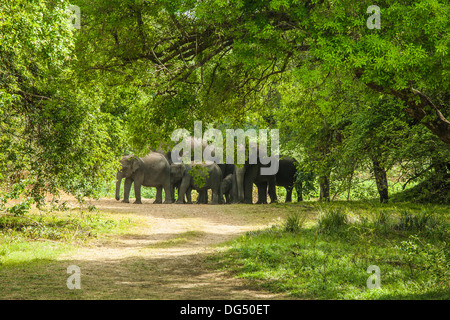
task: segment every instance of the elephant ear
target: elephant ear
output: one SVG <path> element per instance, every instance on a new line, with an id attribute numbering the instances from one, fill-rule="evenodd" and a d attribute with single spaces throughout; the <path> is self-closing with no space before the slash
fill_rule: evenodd
<path id="1" fill-rule="evenodd" d="M 141 164 L 141 162 L 139 158 L 135 158 L 131 160 L 131 170 L 133 173 L 139 169 Z"/>

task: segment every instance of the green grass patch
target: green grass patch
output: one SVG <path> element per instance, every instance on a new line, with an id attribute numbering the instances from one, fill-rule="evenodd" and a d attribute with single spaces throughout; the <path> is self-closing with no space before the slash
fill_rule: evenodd
<path id="1" fill-rule="evenodd" d="M 268 229 L 257 232 L 250 232 L 232 243 L 227 251 L 223 251 L 209 260 L 215 267 L 233 271 L 238 277 L 247 279 L 274 292 L 283 292 L 298 298 L 315 299 L 450 299 L 449 281 L 450 253 L 449 212 L 446 206 L 435 206 L 403 204 L 387 205 L 364 203 L 333 203 L 331 204 L 313 204 L 317 212 L 315 217 L 308 216 L 308 221 L 294 214 L 288 215 L 285 221 Z M 380 289 L 369 289 L 367 285 L 368 278 L 373 274 L 367 272 L 368 267 L 374 265 L 380 267 Z"/>

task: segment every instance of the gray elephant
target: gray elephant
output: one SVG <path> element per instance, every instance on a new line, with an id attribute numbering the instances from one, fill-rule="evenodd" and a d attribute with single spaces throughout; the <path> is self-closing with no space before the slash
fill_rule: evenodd
<path id="1" fill-rule="evenodd" d="M 196 190 L 201 194 L 203 193 L 205 195 L 208 189 L 212 189 L 212 204 L 219 204 L 219 198 L 222 197 L 220 186 L 222 179 L 222 174 L 221 170 L 218 165 L 214 163 L 210 164 L 195 164 L 191 163 L 190 165 L 185 165 L 185 173 L 182 180 L 180 188 L 179 196 L 176 203 L 183 203 L 184 196 L 190 187 Z M 203 185 L 197 184 L 195 180 L 198 178 L 203 181 Z"/>
<path id="2" fill-rule="evenodd" d="M 299 202 L 303 200 L 302 195 L 302 182 L 297 179 L 298 170 L 297 167 L 298 163 L 294 158 L 283 157 L 279 162 L 279 169 L 276 175 L 276 185 L 284 187 L 286 191 L 286 197 L 285 202 L 292 202 L 292 192 L 295 186 L 297 194 L 297 201 Z"/>
<path id="3" fill-rule="evenodd" d="M 302 181 L 298 177 L 298 169 L 297 167 L 298 163 L 295 159 L 287 157 L 283 157 L 279 162 L 279 170 L 275 176 L 276 180 L 275 184 L 278 186 L 284 187 L 286 191 L 286 197 L 285 202 L 292 202 L 292 192 L 295 187 L 297 194 L 297 201 L 299 202 L 303 200 L 302 195 Z M 257 189 L 262 192 L 258 192 L 258 202 L 263 201 L 267 196 L 267 185 L 260 184 Z"/>
<path id="4" fill-rule="evenodd" d="M 272 169 L 272 161 L 275 161 L 275 165 L 277 165 L 278 158 L 274 157 L 268 157 L 266 153 L 262 154 L 260 148 L 254 143 L 248 143 L 249 155 L 246 159 L 245 164 L 236 165 L 235 170 L 236 187 L 234 193 L 236 197 L 232 202 L 253 204 L 253 184 L 256 184 L 258 191 L 258 203 L 267 203 L 267 187 L 269 190 L 269 195 L 271 199 L 271 202 L 277 202 L 275 179 L 275 173 L 271 174 L 267 174 L 262 170 Z M 245 150 L 244 145 L 238 145 L 238 152 L 244 152 Z M 269 160 L 269 162 L 262 163 L 260 159 Z M 253 160 L 251 155 L 255 155 Z"/>
<path id="5" fill-rule="evenodd" d="M 136 199 L 134 203 L 139 204 L 141 203 L 141 186 L 157 188 L 157 194 L 154 203 L 162 203 L 162 188 L 165 192 L 165 199 L 164 203 L 172 203 L 172 197 L 170 185 L 170 166 L 168 160 L 161 154 L 156 152 L 152 152 L 143 158 L 139 158 L 135 156 L 125 156 L 120 160 L 122 167 L 116 176 L 117 180 L 116 185 L 116 199 L 120 200 L 120 190 L 121 180 L 125 177 L 124 190 L 124 197 L 123 202 L 128 203 L 131 184 L 134 183 L 134 190 Z"/>
<path id="6" fill-rule="evenodd" d="M 233 182 L 234 176 L 233 174 L 229 174 L 222 180 L 221 185 L 221 192 L 224 197 L 225 195 L 225 201 L 224 203 L 228 204 L 231 203 L 231 195 Z M 223 201 L 223 197 L 222 200 Z"/>
<path id="7" fill-rule="evenodd" d="M 180 186 L 182 181 L 182 179 L 185 173 L 185 165 L 183 164 L 176 164 L 172 163 L 170 166 L 170 176 L 171 186 L 172 202 L 175 202 L 175 189 L 177 189 L 179 195 L 180 190 Z M 188 203 L 192 203 L 191 198 L 191 188 L 188 188 L 188 189 L 185 194 L 187 204 Z"/>
<path id="8" fill-rule="evenodd" d="M 231 203 L 233 198 L 236 198 L 236 188 L 235 169 L 235 165 L 233 164 L 217 164 L 221 170 L 222 174 L 222 179 L 221 181 L 223 182 L 226 176 L 231 175 L 231 177 L 228 177 L 226 184 L 228 188 L 228 183 L 230 189 L 228 192 L 227 202 L 226 203 Z M 202 191 L 199 195 L 197 203 L 202 204 L 206 204 L 208 203 L 208 199 L 207 192 L 203 191 Z M 223 198 L 224 197 L 220 197 L 219 200 L 219 204 L 223 204 L 225 203 Z"/>
<path id="9" fill-rule="evenodd" d="M 267 165 L 264 165 L 258 162 L 257 164 L 245 164 L 244 167 L 239 169 L 239 172 L 245 169 L 244 182 L 244 203 L 254 203 L 252 198 L 253 194 L 253 184 L 255 184 L 258 190 L 258 197 L 257 204 L 267 204 L 267 193 L 268 193 L 272 204 L 277 202 L 276 185 L 276 179 L 275 175 L 261 175 L 261 168 L 268 167 Z"/>

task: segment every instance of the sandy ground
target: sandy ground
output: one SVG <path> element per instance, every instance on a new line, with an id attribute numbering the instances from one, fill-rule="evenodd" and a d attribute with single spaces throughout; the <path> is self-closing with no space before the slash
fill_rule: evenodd
<path id="1" fill-rule="evenodd" d="M 153 204 L 151 200 L 146 200 L 140 205 L 122 203 L 112 199 L 103 199 L 92 202 L 99 210 L 130 218 L 138 224 L 124 235 L 104 238 L 94 242 L 91 246 L 81 248 L 75 253 L 61 257 L 59 261 L 65 265 L 73 264 L 80 267 L 81 273 L 82 290 L 77 290 L 75 298 L 88 299 L 226 299 L 287 299 L 287 297 L 258 290 L 242 279 L 234 278 L 229 272 L 212 270 L 205 261 L 206 257 L 224 248 L 223 243 L 239 236 L 247 231 L 265 228 L 279 222 L 280 216 L 279 211 L 257 205 L 174 205 Z"/>

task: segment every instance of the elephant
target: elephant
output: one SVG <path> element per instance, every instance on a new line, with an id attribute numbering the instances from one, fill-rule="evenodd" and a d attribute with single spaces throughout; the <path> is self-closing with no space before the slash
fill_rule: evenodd
<path id="1" fill-rule="evenodd" d="M 230 202 L 231 204 L 231 194 L 234 176 L 233 174 L 229 174 L 222 180 L 221 185 L 221 192 L 224 197 L 225 195 L 225 203 L 229 204 Z"/>
<path id="2" fill-rule="evenodd" d="M 253 203 L 252 194 L 253 196 L 253 184 L 256 184 L 258 191 L 258 203 L 267 203 L 267 188 L 269 188 L 269 195 L 272 202 L 277 202 L 276 189 L 276 182 L 275 175 L 261 175 L 260 169 L 266 166 L 259 162 L 256 164 L 251 164 L 247 163 L 241 166 L 237 166 L 235 171 L 237 190 L 237 201 L 232 201 L 234 202 Z"/>
<path id="3" fill-rule="evenodd" d="M 267 169 L 272 168 L 272 161 L 275 160 L 275 165 L 278 160 L 276 156 L 268 157 L 266 153 L 262 154 L 262 151 L 255 143 L 251 142 L 247 144 L 249 149 L 245 164 L 236 165 L 235 170 L 236 187 L 233 193 L 236 198 L 232 202 L 253 204 L 253 184 L 256 184 L 258 191 L 258 199 L 257 203 L 267 203 L 267 187 L 269 190 L 269 195 L 272 202 L 277 202 L 275 179 L 275 174 L 262 174 L 262 170 L 271 171 Z M 244 145 L 237 145 L 238 153 L 245 153 L 245 149 Z M 264 161 L 264 164 L 261 159 L 269 160 L 268 162 Z M 252 159 L 255 154 L 257 156 Z"/>
<path id="4" fill-rule="evenodd" d="M 235 190 L 236 186 L 236 182 L 234 173 L 235 171 L 235 165 L 233 164 L 217 164 L 221 170 L 222 174 L 222 179 L 221 179 L 222 183 L 226 176 L 230 175 L 232 176 L 228 178 L 228 182 L 230 185 L 230 189 L 228 193 L 228 199 L 226 203 L 231 203 L 233 198 L 233 191 Z M 203 191 L 198 194 L 200 195 L 199 196 L 197 202 L 199 204 L 207 204 L 208 202 L 207 192 Z M 221 204 L 225 203 L 223 197 L 219 198 L 219 204 Z"/>
<path id="5" fill-rule="evenodd" d="M 302 195 L 302 185 L 301 181 L 298 181 L 297 177 L 298 171 L 297 167 L 298 163 L 295 159 L 286 157 L 282 157 L 279 161 L 279 169 L 276 175 L 276 185 L 279 186 L 284 187 L 286 191 L 286 197 L 285 202 L 292 202 L 292 192 L 295 186 L 297 194 L 297 201 L 299 202 L 303 200 Z"/>
<path id="6" fill-rule="evenodd" d="M 172 202 L 175 202 L 175 189 L 177 189 L 179 195 L 181 182 L 185 172 L 185 165 L 183 164 L 176 164 L 172 163 L 170 166 L 170 178 L 171 186 Z M 186 197 L 186 202 L 188 203 L 192 203 L 191 198 L 191 188 L 188 188 L 185 195 Z"/>
<path id="7" fill-rule="evenodd" d="M 222 179 L 222 173 L 220 168 L 216 163 L 208 164 L 204 163 L 200 164 L 191 163 L 190 165 L 185 165 L 185 173 L 182 179 L 179 196 L 176 202 L 178 204 L 183 203 L 183 198 L 187 191 L 190 187 L 196 190 L 201 194 L 203 191 L 203 195 L 207 197 L 207 190 L 210 189 L 212 190 L 212 204 L 219 204 L 219 198 L 222 197 L 220 186 Z M 194 179 L 194 175 L 192 172 L 193 167 L 198 167 L 206 169 L 205 175 L 202 171 L 200 174 L 205 180 L 203 186 L 197 185 Z"/>
<path id="8" fill-rule="evenodd" d="M 134 183 L 134 190 L 136 199 L 134 203 L 139 204 L 141 203 L 141 186 L 152 187 L 157 187 L 157 194 L 154 203 L 162 203 L 162 188 L 165 192 L 165 199 L 164 203 L 172 203 L 172 197 L 170 183 L 170 166 L 168 161 L 162 154 L 155 152 L 150 152 L 147 156 L 140 158 L 133 156 L 126 156 L 121 159 L 122 168 L 116 175 L 117 180 L 116 185 L 116 200 L 120 200 L 120 190 L 121 180 L 125 177 L 124 190 L 124 198 L 122 202 L 129 203 L 129 195 L 132 183 Z"/>
<path id="9" fill-rule="evenodd" d="M 228 175 L 232 175 L 228 179 L 230 183 L 231 183 L 228 197 L 230 202 L 227 201 L 226 203 L 232 203 L 233 199 L 237 199 L 237 188 L 235 172 L 236 168 L 234 164 L 226 164 L 220 163 L 222 164 L 218 164 L 222 172 L 222 182 Z M 223 198 L 219 198 L 219 203 L 224 203 Z"/>
<path id="10" fill-rule="evenodd" d="M 278 171 L 275 176 L 275 185 L 278 186 L 284 187 L 286 191 L 286 197 L 285 202 L 292 202 L 292 192 L 295 186 L 297 194 L 297 201 L 299 202 L 303 200 L 302 195 L 302 182 L 299 180 L 297 175 L 298 173 L 297 165 L 298 163 L 295 159 L 287 157 L 281 157 L 281 160 L 279 160 L 279 167 Z M 258 192 L 258 202 L 262 202 L 267 196 L 265 191 L 268 187 L 261 184 L 258 187 L 258 191 L 261 190 L 263 191 Z"/>

